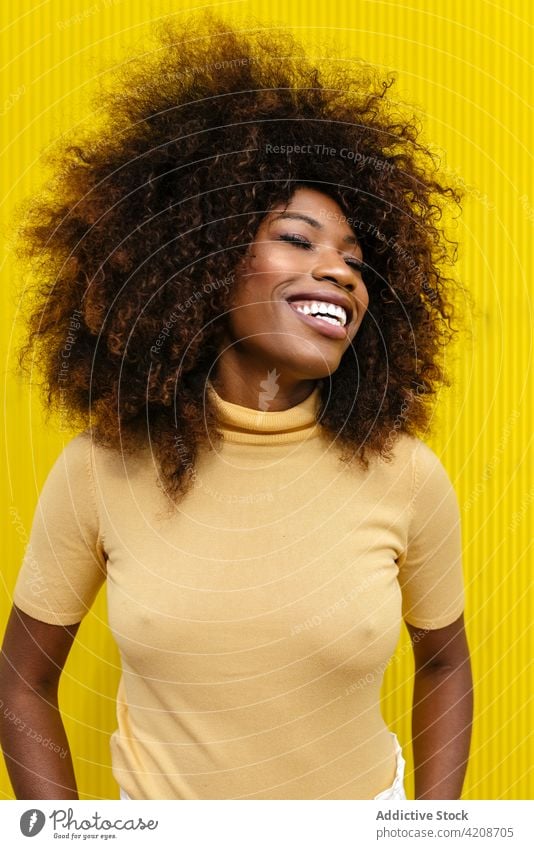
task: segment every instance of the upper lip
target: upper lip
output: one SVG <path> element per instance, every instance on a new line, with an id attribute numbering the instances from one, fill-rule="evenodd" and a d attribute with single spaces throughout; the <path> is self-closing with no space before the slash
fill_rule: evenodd
<path id="1" fill-rule="evenodd" d="M 289 294 L 285 298 L 288 302 L 297 300 L 320 301 L 332 303 L 343 307 L 347 315 L 347 324 L 351 321 L 353 313 L 353 306 L 349 297 L 336 290 L 328 289 L 316 289 L 314 290 L 303 290 Z"/>

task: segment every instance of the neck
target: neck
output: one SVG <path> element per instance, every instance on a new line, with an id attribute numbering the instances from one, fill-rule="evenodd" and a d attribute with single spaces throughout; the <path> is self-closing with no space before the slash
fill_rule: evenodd
<path id="1" fill-rule="evenodd" d="M 320 391 L 318 386 L 300 403 L 284 410 L 273 411 L 269 408 L 267 399 L 259 399 L 259 408 L 242 405 L 227 401 L 221 397 L 209 379 L 206 386 L 206 396 L 210 405 L 216 414 L 218 429 L 222 434 L 226 443 L 236 443 L 260 445 L 268 445 L 303 442 L 320 435 L 321 429 L 319 412 L 321 401 Z"/>
<path id="2" fill-rule="evenodd" d="M 320 382 L 319 379 L 298 380 L 282 379 L 280 373 L 274 368 L 270 370 L 264 368 L 258 373 L 244 375 L 236 371 L 220 371 L 209 380 L 220 397 L 225 401 L 251 409 L 275 412 L 287 410 L 299 404 L 309 396 Z"/>

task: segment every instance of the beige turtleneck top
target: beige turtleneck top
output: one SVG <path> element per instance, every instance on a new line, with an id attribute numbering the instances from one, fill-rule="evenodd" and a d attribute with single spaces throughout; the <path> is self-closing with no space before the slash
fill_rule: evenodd
<path id="1" fill-rule="evenodd" d="M 208 383 L 225 438 L 221 450 L 201 452 L 193 488 L 169 515 L 169 501 L 157 485 L 157 466 L 148 448 L 133 458 L 93 445 L 89 429 L 68 442 L 50 471 L 35 512 L 30 539 L 14 593 L 14 603 L 32 617 L 53 624 L 74 624 L 82 619 L 107 578 L 109 624 L 120 651 L 123 670 L 117 698 L 118 726 L 111 739 L 113 774 L 131 799 L 371 799 L 392 783 L 395 773 L 394 743 L 380 712 L 380 689 L 384 669 L 398 642 L 402 619 L 427 630 L 443 627 L 459 617 L 464 607 L 459 512 L 454 490 L 438 457 L 424 442 L 401 434 L 391 462 L 373 460 L 368 470 L 340 462 L 335 444 L 319 439 L 318 386 L 301 404 L 280 412 L 258 411 L 224 401 Z"/>

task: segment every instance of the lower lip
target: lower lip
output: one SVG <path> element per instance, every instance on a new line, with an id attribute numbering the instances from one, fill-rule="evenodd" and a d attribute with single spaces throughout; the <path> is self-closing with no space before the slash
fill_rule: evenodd
<path id="1" fill-rule="evenodd" d="M 347 325 L 343 326 L 336 326 L 330 323 L 303 313 L 296 309 L 290 302 L 286 302 L 292 310 L 300 319 L 320 333 L 331 338 L 338 339 L 345 339 Z"/>

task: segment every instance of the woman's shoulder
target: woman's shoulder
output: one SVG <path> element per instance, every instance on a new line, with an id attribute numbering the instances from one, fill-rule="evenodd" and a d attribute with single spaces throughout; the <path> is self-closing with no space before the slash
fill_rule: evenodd
<path id="1" fill-rule="evenodd" d="M 83 488 L 98 481 L 99 485 L 118 484 L 147 476 L 151 471 L 153 476 L 156 461 L 152 451 L 141 446 L 137 451 L 128 451 L 105 444 L 95 437 L 94 428 L 88 427 L 65 441 L 50 469 L 48 476 L 50 480 L 69 485 L 69 492 L 73 488 Z"/>
<path id="2" fill-rule="evenodd" d="M 439 486 L 450 484 L 447 472 L 438 452 L 425 440 L 419 437 L 405 433 L 399 433 L 394 441 L 387 446 L 387 454 L 377 456 L 375 468 L 380 469 L 382 474 L 401 480 L 415 492 L 424 483 L 429 484 L 434 482 Z"/>
<path id="3" fill-rule="evenodd" d="M 154 451 L 149 444 L 139 444 L 135 448 L 126 443 L 118 445 L 110 444 L 102 441 L 97 435 L 93 427 L 89 427 L 72 438 L 65 450 L 74 456 L 85 457 L 93 474 L 98 474 L 99 478 L 109 478 L 115 480 L 136 478 L 148 472 L 154 474 L 157 463 Z"/>
<path id="4" fill-rule="evenodd" d="M 434 449 L 427 441 L 421 438 L 407 434 L 401 434 L 398 439 L 392 452 L 391 465 L 392 469 L 398 472 L 401 468 L 405 470 L 407 484 L 409 477 L 412 495 L 421 498 L 445 497 L 453 492 L 453 485 L 448 471 L 441 457 L 438 449 Z"/>
<path id="5" fill-rule="evenodd" d="M 387 446 L 388 452 L 391 456 L 390 462 L 394 464 L 403 463 L 407 461 L 420 468 L 430 467 L 441 462 L 437 451 L 432 448 L 428 442 L 420 437 L 403 432 L 397 435 L 395 440 Z M 383 460 L 388 463 L 388 457 Z"/>

